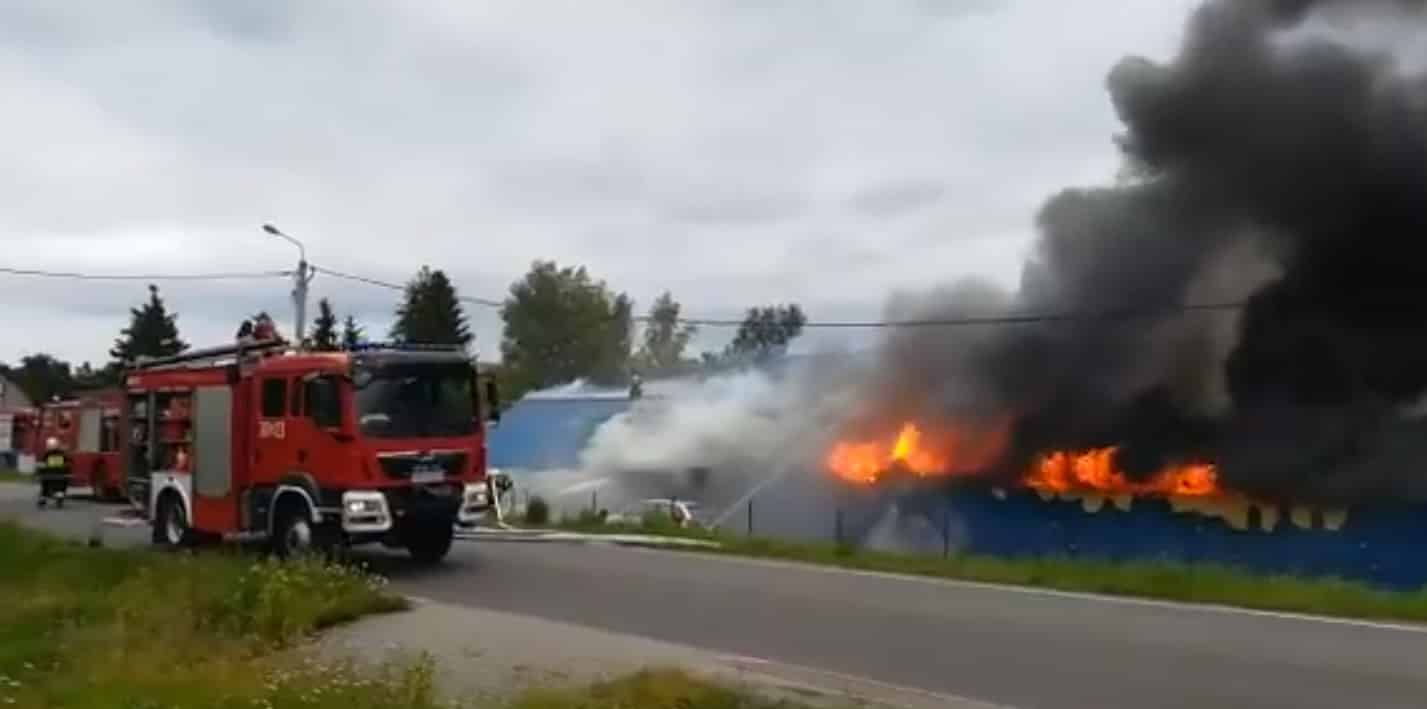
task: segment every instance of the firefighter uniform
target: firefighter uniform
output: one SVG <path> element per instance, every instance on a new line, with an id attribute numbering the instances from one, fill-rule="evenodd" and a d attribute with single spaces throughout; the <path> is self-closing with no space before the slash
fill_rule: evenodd
<path id="1" fill-rule="evenodd" d="M 37 476 L 39 480 L 40 488 L 37 506 L 44 507 L 49 499 L 54 499 L 57 506 L 62 507 L 71 476 L 71 465 L 69 457 L 56 440 L 52 439 L 47 442 L 46 449 L 37 466 Z"/>

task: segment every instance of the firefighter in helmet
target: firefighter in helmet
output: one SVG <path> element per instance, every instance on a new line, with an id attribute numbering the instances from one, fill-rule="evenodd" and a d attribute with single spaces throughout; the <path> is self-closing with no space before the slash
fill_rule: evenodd
<path id="1" fill-rule="evenodd" d="M 62 507 L 68 487 L 71 474 L 71 465 L 70 458 L 56 437 L 48 437 L 45 443 L 45 450 L 37 467 L 40 489 L 37 505 L 43 508 L 50 499 L 54 500 L 57 507 Z"/>

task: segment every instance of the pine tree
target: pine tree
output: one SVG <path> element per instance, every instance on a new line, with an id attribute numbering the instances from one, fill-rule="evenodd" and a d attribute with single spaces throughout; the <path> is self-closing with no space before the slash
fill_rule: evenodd
<path id="1" fill-rule="evenodd" d="M 357 323 L 355 319 L 352 315 L 348 315 L 344 320 L 341 335 L 341 344 L 344 349 L 351 350 L 355 348 L 360 344 L 364 337 L 364 331 Z"/>
<path id="2" fill-rule="evenodd" d="M 168 313 L 156 285 L 149 285 L 149 301 L 139 308 L 131 308 L 131 323 L 123 329 L 109 353 L 116 363 L 129 362 L 141 356 L 160 357 L 176 355 L 188 349 L 188 345 L 180 338 L 176 323 L 176 314 Z"/>
<path id="3" fill-rule="evenodd" d="M 314 328 L 310 337 L 312 349 L 319 351 L 336 351 L 339 347 L 337 326 L 338 322 L 330 302 L 327 298 L 321 298 L 318 303 L 318 315 L 314 321 Z"/>
<path id="4" fill-rule="evenodd" d="M 454 287 L 443 271 L 423 266 L 414 279 L 407 283 L 403 303 L 397 308 L 396 321 L 391 332 L 392 339 L 399 343 L 451 345 L 468 346 L 473 337 Z"/>

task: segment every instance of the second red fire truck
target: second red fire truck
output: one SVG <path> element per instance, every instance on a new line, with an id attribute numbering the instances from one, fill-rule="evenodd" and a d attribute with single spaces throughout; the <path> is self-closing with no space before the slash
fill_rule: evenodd
<path id="1" fill-rule="evenodd" d="M 126 486 L 120 454 L 120 415 L 124 393 L 116 388 L 82 392 L 72 398 L 42 404 L 33 416 L 32 428 L 24 442 L 24 450 L 38 457 L 44 450 L 46 440 L 53 438 L 70 454 L 72 486 L 91 487 L 96 497 L 107 499 L 121 499 Z"/>
<path id="2" fill-rule="evenodd" d="M 486 476 L 485 425 L 499 418 L 495 383 L 480 379 L 471 360 L 459 348 L 370 346 L 344 352 L 293 351 L 280 341 L 249 342 L 135 363 L 126 376 L 118 428 L 130 499 L 146 511 L 155 544 L 177 547 L 224 539 L 265 539 L 279 556 L 373 542 L 406 549 L 419 561 L 442 560 L 452 545 L 455 525 L 472 524 L 484 516 L 495 496 Z"/>

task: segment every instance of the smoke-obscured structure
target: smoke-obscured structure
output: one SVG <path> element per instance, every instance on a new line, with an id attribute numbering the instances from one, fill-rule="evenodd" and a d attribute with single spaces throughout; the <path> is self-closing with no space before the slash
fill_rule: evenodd
<path id="1" fill-rule="evenodd" d="M 836 439 L 909 442 L 927 450 L 923 458 L 853 446 L 842 451 L 925 472 L 1021 479 L 1056 453 L 1091 451 L 1131 489 L 1157 479 L 1155 490 L 1233 490 L 1265 499 L 1344 500 L 1391 495 L 1427 498 L 1427 408 L 1419 405 L 1427 390 L 1427 14 L 1421 2 L 1216 0 L 1191 15 L 1179 54 L 1165 64 L 1127 57 L 1108 73 L 1108 93 L 1125 127 L 1116 140 L 1125 157 L 1124 176 L 1113 186 L 1068 189 L 1050 198 L 1036 218 L 1040 236 L 1015 293 L 977 282 L 956 283 L 931 293 L 895 295 L 885 311 L 890 320 L 937 320 L 1017 314 L 1087 316 L 964 327 L 892 327 L 868 370 L 806 373 L 755 395 L 726 390 L 717 405 L 612 428 L 597 435 L 586 460 L 598 469 L 706 465 L 752 470 L 773 459 L 782 467 L 819 468 Z M 1067 471 L 1086 462 L 1065 458 Z"/>
<path id="2" fill-rule="evenodd" d="M 1209 2 L 1191 17 L 1181 51 L 1168 65 L 1128 57 L 1110 71 L 1107 88 L 1126 129 L 1117 139 L 1126 157 L 1126 179 L 1114 187 L 1066 190 L 1050 199 L 1037 217 L 1041 235 L 1015 295 L 972 284 L 894 302 L 887 315 L 894 319 L 985 315 L 989 311 L 1042 313 L 1147 311 L 1134 318 L 1090 318 L 980 330 L 904 329 L 890 335 L 874 393 L 885 393 L 871 410 L 874 419 L 1009 417 L 1011 432 L 998 472 L 1016 475 L 1047 451 L 1117 447 L 1116 464 L 1133 480 L 1185 459 L 1214 461 L 1224 485 L 1253 494 L 1304 497 L 1417 494 L 1427 490 L 1427 424 L 1413 424 L 1411 407 L 1427 389 L 1427 78 L 1420 53 L 1427 28 L 1421 2 Z M 1242 310 L 1181 310 L 1177 305 L 1247 303 Z"/>

